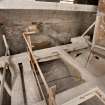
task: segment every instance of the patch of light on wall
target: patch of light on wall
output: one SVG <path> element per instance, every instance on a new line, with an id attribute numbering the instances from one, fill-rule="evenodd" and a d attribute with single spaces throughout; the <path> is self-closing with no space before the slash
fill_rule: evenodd
<path id="1" fill-rule="evenodd" d="M 74 4 L 74 0 L 60 0 L 60 3 L 67 3 Z"/>

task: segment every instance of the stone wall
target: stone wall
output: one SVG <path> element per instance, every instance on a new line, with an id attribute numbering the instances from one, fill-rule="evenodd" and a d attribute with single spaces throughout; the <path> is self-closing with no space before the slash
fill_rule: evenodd
<path id="1" fill-rule="evenodd" d="M 58 11 L 54 11 L 34 10 L 0 10 L 0 56 L 4 55 L 5 49 L 4 44 L 2 38 L 2 34 L 5 34 L 10 48 L 11 53 L 14 54 L 26 51 L 26 48 L 25 43 L 22 37 L 22 34 L 27 26 L 31 24 L 33 23 L 31 22 L 41 22 L 42 24 L 42 33 L 41 31 L 38 35 L 34 35 L 33 38 L 32 38 L 36 47 L 36 49 L 44 48 L 58 45 L 63 44 L 69 43 L 71 37 L 73 37 L 81 35 L 86 29 L 95 19 L 96 15 L 95 13 L 77 12 Z M 91 30 L 89 34 L 92 34 L 93 30 Z"/>

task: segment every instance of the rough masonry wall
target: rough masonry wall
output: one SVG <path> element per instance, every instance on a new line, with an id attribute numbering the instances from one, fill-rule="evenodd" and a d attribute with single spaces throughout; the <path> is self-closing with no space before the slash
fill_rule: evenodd
<path id="1" fill-rule="evenodd" d="M 42 31 L 40 34 L 32 36 L 34 37 L 32 38 L 37 49 L 54 46 L 61 44 L 65 44 L 69 42 L 71 37 L 73 37 L 81 35 L 85 30 L 95 19 L 95 13 L 76 12 L 57 11 L 52 11 L 34 10 L 0 10 L 0 56 L 4 55 L 5 49 L 4 44 L 2 38 L 2 34 L 5 34 L 12 54 L 14 54 L 26 51 L 26 48 L 25 43 L 22 37 L 22 32 L 24 32 L 25 28 L 33 22 L 41 22 L 42 24 Z M 90 33 L 91 35 L 92 33 L 93 29 Z"/>

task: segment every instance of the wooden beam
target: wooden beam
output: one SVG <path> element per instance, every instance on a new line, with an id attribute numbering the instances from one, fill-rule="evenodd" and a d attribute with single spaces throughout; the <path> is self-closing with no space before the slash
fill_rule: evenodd
<path id="1" fill-rule="evenodd" d="M 88 45 L 85 40 L 86 39 L 79 37 L 75 37 L 77 38 L 73 38 L 71 39 L 72 43 L 70 44 L 59 46 L 48 48 L 40 50 L 33 51 L 33 54 L 35 54 L 37 59 L 38 59 L 38 62 L 43 62 L 52 60 L 60 58 L 59 57 L 57 52 L 57 48 L 58 50 L 59 48 L 66 51 L 66 52 L 70 52 L 86 48 L 88 47 Z M 13 62 L 20 62 L 20 64 L 23 60 L 23 58 L 26 58 L 27 60 L 27 53 L 22 53 L 20 54 L 10 56 L 12 57 L 4 57 L 6 56 L 0 57 L 0 66 L 2 67 L 4 64 L 4 62 L 12 63 Z M 7 59 L 9 58 L 9 60 Z"/>

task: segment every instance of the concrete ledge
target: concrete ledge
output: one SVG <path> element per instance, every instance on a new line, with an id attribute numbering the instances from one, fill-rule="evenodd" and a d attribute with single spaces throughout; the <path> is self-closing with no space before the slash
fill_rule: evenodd
<path id="1" fill-rule="evenodd" d="M 1 0 L 0 3 L 0 9 L 33 9 L 48 10 L 56 10 L 71 11 L 79 11 L 92 12 L 96 12 L 97 10 L 97 6 L 91 5 L 85 5 L 75 4 L 63 3 L 49 2 L 40 2 L 32 0 Z"/>

